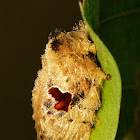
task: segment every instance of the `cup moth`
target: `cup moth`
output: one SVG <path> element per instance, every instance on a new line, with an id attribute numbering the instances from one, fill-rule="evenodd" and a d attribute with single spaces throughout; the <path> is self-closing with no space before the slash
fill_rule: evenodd
<path id="1" fill-rule="evenodd" d="M 76 25 L 71 32 L 63 32 L 56 30 L 50 34 L 48 43 L 46 46 L 45 52 L 42 56 L 42 69 L 38 71 L 38 76 L 35 81 L 35 85 L 32 92 L 33 119 L 35 120 L 35 126 L 37 133 L 37 139 L 40 140 L 88 140 L 90 137 L 91 131 L 93 128 L 96 117 L 95 111 L 101 106 L 100 98 L 100 94 L 102 89 L 102 83 L 107 77 L 105 74 L 97 64 L 96 53 L 96 48 L 94 44 L 88 38 L 88 34 L 87 27 L 83 21 L 79 21 L 79 25 Z"/>

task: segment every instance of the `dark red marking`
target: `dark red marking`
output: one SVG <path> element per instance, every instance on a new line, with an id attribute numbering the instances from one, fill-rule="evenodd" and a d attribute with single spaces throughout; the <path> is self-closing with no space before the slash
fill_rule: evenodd
<path id="1" fill-rule="evenodd" d="M 109 80 L 111 79 L 111 75 L 109 74 L 107 74 L 106 79 Z"/>
<path id="2" fill-rule="evenodd" d="M 53 95 L 51 96 L 55 98 L 55 100 L 60 101 L 66 98 L 66 94 L 64 94 L 57 88 L 51 87 L 53 88 L 49 89 L 49 94 Z"/>
<path id="3" fill-rule="evenodd" d="M 52 87 L 49 91 L 49 94 L 53 95 L 51 96 L 55 98 L 55 100 L 59 101 L 54 107 L 55 109 L 60 110 L 68 111 L 68 107 L 71 101 L 71 94 L 67 92 L 68 93 L 63 93 L 57 88 Z"/>

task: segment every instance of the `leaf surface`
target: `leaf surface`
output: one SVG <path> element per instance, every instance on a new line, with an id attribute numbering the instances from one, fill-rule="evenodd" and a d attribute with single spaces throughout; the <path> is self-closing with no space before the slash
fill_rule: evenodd
<path id="1" fill-rule="evenodd" d="M 111 75 L 111 79 L 107 81 L 105 81 L 104 86 L 102 93 L 102 106 L 99 110 L 97 116 L 97 117 L 100 121 L 100 125 L 96 122 L 95 126 L 95 130 L 92 132 L 91 136 L 91 140 L 93 139 L 96 140 L 112 140 L 115 138 L 118 125 L 120 108 L 121 96 L 121 90 L 122 92 L 121 83 L 121 79 L 118 67 L 113 57 L 105 45 L 96 34 L 93 29 L 94 28 L 96 27 L 92 26 L 92 21 L 90 11 L 91 8 L 89 8 L 90 4 L 89 1 L 85 1 L 84 6 L 84 8 L 81 3 L 80 6 L 83 18 L 85 21 L 88 27 L 89 34 L 91 38 L 95 44 L 97 49 L 97 58 L 101 65 L 101 67 L 106 74 L 110 74 Z M 97 21 L 93 21 L 97 23 L 98 19 Z M 98 27 L 97 25 L 96 28 Z"/>
<path id="2" fill-rule="evenodd" d="M 122 94 L 121 111 L 119 125 L 116 140 L 120 140 L 124 138 L 133 128 L 136 123 L 136 119 L 135 116 L 136 110 L 138 107 L 138 102 L 140 97 L 138 95 L 139 87 L 137 82 L 137 90 L 136 87 L 136 78 L 139 82 L 138 78 L 140 74 L 139 65 L 140 67 L 140 59 L 139 54 L 140 50 L 139 43 L 139 37 L 140 27 L 139 29 L 140 21 L 140 1 L 138 0 L 116 0 L 103 1 L 95 0 L 85 0 L 84 6 L 82 10 L 83 12 L 83 16 L 86 21 L 92 30 L 94 29 L 95 32 L 106 45 L 109 50 L 114 57 L 118 65 L 121 74 L 122 80 L 122 87 L 123 89 Z M 100 57 L 98 54 L 98 58 L 100 61 Z M 94 38 L 91 39 L 96 42 Z M 97 55 L 100 51 L 98 49 Z M 139 133 L 137 130 L 137 134 Z M 136 134 L 136 129 L 135 132 Z"/>

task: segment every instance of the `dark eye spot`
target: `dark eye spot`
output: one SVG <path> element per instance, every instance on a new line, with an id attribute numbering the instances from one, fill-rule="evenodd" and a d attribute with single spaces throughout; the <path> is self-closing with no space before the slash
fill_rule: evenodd
<path id="1" fill-rule="evenodd" d="M 89 88 L 91 88 L 92 80 L 89 80 Z"/>
<path id="2" fill-rule="evenodd" d="M 80 110 L 81 107 L 78 103 L 78 107 Z"/>
<path id="3" fill-rule="evenodd" d="M 96 59 L 96 56 L 92 53 L 90 52 L 86 55 L 93 61 L 97 60 Z"/>
<path id="4" fill-rule="evenodd" d="M 90 40 L 90 42 L 94 43 L 92 39 L 91 39 L 89 35 L 88 36 L 88 40 Z"/>
<path id="5" fill-rule="evenodd" d="M 40 134 L 40 139 L 43 140 L 43 136 L 41 135 Z"/>
<path id="6" fill-rule="evenodd" d="M 90 128 L 93 130 L 95 128 L 93 124 L 89 123 Z"/>
<path id="7" fill-rule="evenodd" d="M 86 124 L 87 122 L 86 121 L 82 121 L 82 123 Z"/>
<path id="8" fill-rule="evenodd" d="M 72 122 L 73 120 L 74 119 L 69 119 L 69 122 Z"/>
<path id="9" fill-rule="evenodd" d="M 71 107 L 72 107 L 78 103 L 79 101 L 80 100 L 78 95 L 77 94 L 75 95 L 74 96 L 72 100 Z"/>
<path id="10" fill-rule="evenodd" d="M 61 112 L 56 115 L 60 117 L 61 117 L 65 115 L 65 112 Z"/>
<path id="11" fill-rule="evenodd" d="M 52 102 L 51 99 L 49 99 L 43 104 L 48 108 L 50 108 L 52 106 Z"/>
<path id="12" fill-rule="evenodd" d="M 61 46 L 60 40 L 58 39 L 54 39 L 51 44 L 52 50 L 56 52 L 58 50 L 60 50 L 58 48 L 60 44 Z"/>
<path id="13" fill-rule="evenodd" d="M 80 93 L 79 95 L 82 99 L 83 97 L 84 99 L 85 95 L 83 91 L 81 95 Z"/>
<path id="14" fill-rule="evenodd" d="M 52 111 L 48 111 L 48 112 L 46 113 L 50 115 L 54 113 Z"/>
<path id="15" fill-rule="evenodd" d="M 49 87 L 53 86 L 52 79 L 49 79 L 48 86 Z"/>
<path id="16" fill-rule="evenodd" d="M 87 78 L 86 77 L 86 81 L 89 85 L 89 90 L 91 88 L 92 80 Z"/>
<path id="17" fill-rule="evenodd" d="M 67 78 L 66 81 L 67 82 L 70 80 Z"/>

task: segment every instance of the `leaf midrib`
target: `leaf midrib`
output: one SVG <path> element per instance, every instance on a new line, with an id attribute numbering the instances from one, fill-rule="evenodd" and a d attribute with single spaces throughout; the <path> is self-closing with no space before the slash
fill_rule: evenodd
<path id="1" fill-rule="evenodd" d="M 114 15 L 110 16 L 109 16 L 105 18 L 99 22 L 99 26 L 100 26 L 105 23 L 109 21 L 113 20 L 117 18 L 130 15 L 135 14 L 140 12 L 140 7 L 136 8 L 130 10 L 124 11 Z"/>

